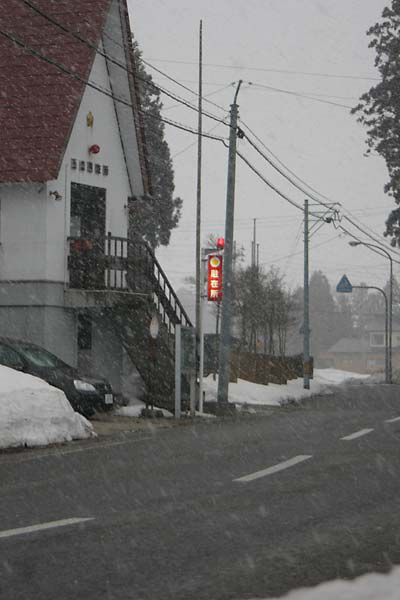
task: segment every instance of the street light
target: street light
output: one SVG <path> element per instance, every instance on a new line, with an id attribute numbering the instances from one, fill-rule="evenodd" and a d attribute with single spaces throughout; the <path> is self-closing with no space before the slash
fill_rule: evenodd
<path id="1" fill-rule="evenodd" d="M 346 275 L 343 276 L 335 288 L 338 293 L 352 293 L 354 289 L 372 289 L 382 293 L 385 303 L 385 370 L 385 383 L 391 383 L 389 376 L 389 362 L 388 333 L 388 300 L 386 294 L 384 290 L 376 286 L 367 286 L 365 285 L 353 286 Z"/>
<path id="2" fill-rule="evenodd" d="M 385 250 L 385 249 L 378 245 L 372 244 L 366 242 L 351 240 L 353 241 L 349 241 L 349 245 L 353 247 L 360 246 L 360 245 L 365 246 L 369 248 L 373 248 L 377 250 L 388 258 L 390 262 L 390 270 L 389 293 L 389 324 L 388 328 L 389 332 L 389 341 L 388 345 L 389 359 L 389 383 L 392 383 L 392 327 L 393 305 L 393 260 L 389 252 Z"/>

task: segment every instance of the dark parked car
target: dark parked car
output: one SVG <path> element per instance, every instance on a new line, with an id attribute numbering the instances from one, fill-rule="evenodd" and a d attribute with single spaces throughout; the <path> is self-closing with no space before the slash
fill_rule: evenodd
<path id="1" fill-rule="evenodd" d="M 108 410 L 112 408 L 114 403 L 114 398 L 111 386 L 105 379 L 84 376 L 76 369 L 70 366 L 53 354 L 34 344 L 24 341 L 0 337 L 0 364 L 43 379 L 51 385 L 63 390 L 70 403 L 74 409 L 86 416 L 92 416 L 96 410 Z"/>

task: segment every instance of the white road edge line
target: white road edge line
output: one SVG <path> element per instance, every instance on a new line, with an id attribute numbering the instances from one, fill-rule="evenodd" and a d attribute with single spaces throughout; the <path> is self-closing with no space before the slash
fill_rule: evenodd
<path id="1" fill-rule="evenodd" d="M 273 474 L 291 467 L 297 464 L 312 458 L 312 455 L 298 455 L 286 461 L 277 464 L 271 467 L 253 473 L 233 480 L 233 481 L 238 482 L 242 482 L 244 483 L 255 480 L 259 478 Z"/>
<path id="2" fill-rule="evenodd" d="M 26 534 L 44 530 L 68 526 L 69 525 L 74 525 L 85 522 L 90 521 L 95 519 L 92 517 L 87 517 L 85 518 L 72 518 L 55 521 L 19 528 L 7 530 L 0 532 L 0 538 L 6 538 Z"/>
<path id="3" fill-rule="evenodd" d="M 345 436 L 339 439 L 346 441 L 349 441 L 360 437 L 366 435 L 371 432 L 375 430 L 373 429 L 362 429 L 352 434 Z"/>
<path id="4" fill-rule="evenodd" d="M 385 420 L 386 423 L 394 423 L 392 422 L 400 421 L 400 417 L 396 417 L 394 418 Z"/>

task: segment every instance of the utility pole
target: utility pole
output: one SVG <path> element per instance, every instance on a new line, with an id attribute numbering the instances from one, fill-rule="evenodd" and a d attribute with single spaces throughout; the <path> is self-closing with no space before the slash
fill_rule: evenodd
<path id="1" fill-rule="evenodd" d="M 303 385 L 304 389 L 310 389 L 310 338 L 309 315 L 309 215 L 308 198 L 304 202 L 304 306 L 303 329 Z"/>
<path id="2" fill-rule="evenodd" d="M 232 307 L 233 294 L 232 285 L 232 267 L 233 245 L 234 219 L 235 182 L 236 164 L 236 154 L 237 132 L 238 110 L 237 99 L 242 80 L 239 80 L 230 112 L 230 128 L 229 149 L 226 204 L 225 241 L 223 271 L 223 290 L 221 318 L 221 329 L 219 359 L 218 398 L 218 410 L 223 413 L 228 407 L 228 393 L 230 373 L 230 357 L 231 335 Z"/>
<path id="3" fill-rule="evenodd" d="M 201 306 L 202 283 L 201 278 L 202 267 L 201 244 L 201 187 L 202 165 L 202 20 L 200 20 L 199 39 L 199 80 L 198 103 L 198 150 L 197 173 L 197 188 L 196 211 L 196 312 L 196 342 L 195 346 L 196 382 L 199 382 L 196 386 L 196 404 L 199 406 L 202 402 L 200 384 L 201 377 L 199 372 L 200 368 L 200 364 L 201 350 L 200 346 L 201 342 L 200 335 L 202 315 Z"/>
<path id="4" fill-rule="evenodd" d="M 256 265 L 256 223 L 257 219 L 255 217 L 253 220 L 253 232 L 252 251 L 252 267 L 254 268 Z"/>

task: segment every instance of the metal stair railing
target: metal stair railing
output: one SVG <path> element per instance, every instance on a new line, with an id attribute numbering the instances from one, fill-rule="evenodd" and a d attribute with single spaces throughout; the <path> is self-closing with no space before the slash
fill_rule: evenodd
<path id="1" fill-rule="evenodd" d="M 130 239 L 117 236 L 113 236 L 109 233 L 106 237 L 96 238 L 69 237 L 70 251 L 68 261 L 71 288 L 95 290 L 131 291 L 152 296 L 162 322 L 168 330 L 169 335 L 173 333 L 177 323 L 189 327 L 193 326 L 185 310 L 149 244 L 141 239 Z"/>

